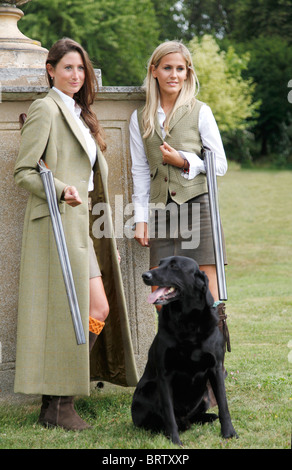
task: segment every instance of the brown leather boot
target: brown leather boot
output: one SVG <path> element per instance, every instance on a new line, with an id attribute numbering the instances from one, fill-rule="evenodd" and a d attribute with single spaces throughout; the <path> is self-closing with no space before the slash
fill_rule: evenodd
<path id="1" fill-rule="evenodd" d="M 52 397 L 48 395 L 43 395 L 42 398 L 42 404 L 40 413 L 38 421 L 41 424 L 43 424 L 43 420 L 46 412 L 48 408 Z"/>
<path id="2" fill-rule="evenodd" d="M 98 336 L 90 331 L 89 332 L 89 353 L 91 352 Z"/>
<path id="3" fill-rule="evenodd" d="M 39 422 L 45 426 L 50 427 L 55 427 L 59 426 L 67 430 L 79 431 L 90 428 L 90 427 L 86 422 L 82 420 L 75 410 L 74 407 L 74 397 L 70 396 L 52 396 L 50 400 L 47 408 L 44 412 L 43 416 L 39 418 Z"/>

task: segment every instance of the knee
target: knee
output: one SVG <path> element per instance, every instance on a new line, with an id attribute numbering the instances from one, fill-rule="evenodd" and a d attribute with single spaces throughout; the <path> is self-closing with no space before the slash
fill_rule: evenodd
<path id="1" fill-rule="evenodd" d="M 90 316 L 102 322 L 104 322 L 106 319 L 109 313 L 109 306 L 107 301 L 105 301 L 105 302 L 97 307 L 94 307 L 90 309 Z"/>
<path id="2" fill-rule="evenodd" d="M 101 321 L 105 321 L 109 313 L 109 306 L 107 302 L 106 303 L 101 310 L 101 313 L 100 314 L 102 318 Z"/>

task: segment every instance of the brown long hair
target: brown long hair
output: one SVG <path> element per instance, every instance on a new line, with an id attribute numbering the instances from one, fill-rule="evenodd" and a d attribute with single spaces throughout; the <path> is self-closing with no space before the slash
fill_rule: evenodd
<path id="1" fill-rule="evenodd" d="M 104 136 L 104 132 L 99 122 L 95 113 L 91 108 L 91 107 L 94 102 L 95 95 L 98 90 L 98 84 L 92 64 L 87 53 L 80 44 L 69 38 L 64 38 L 57 41 L 50 49 L 47 57 L 46 64 L 51 64 L 52 67 L 55 68 L 64 55 L 70 52 L 75 51 L 79 53 L 83 62 L 85 73 L 85 80 L 83 85 L 79 91 L 74 94 L 74 99 L 81 109 L 81 115 L 99 145 L 99 146 L 102 151 L 106 150 L 106 144 Z M 47 76 L 50 87 L 53 88 L 53 82 L 47 70 Z"/>

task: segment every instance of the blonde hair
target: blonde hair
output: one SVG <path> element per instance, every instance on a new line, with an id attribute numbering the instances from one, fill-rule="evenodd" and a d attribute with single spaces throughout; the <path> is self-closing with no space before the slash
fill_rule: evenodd
<path id="1" fill-rule="evenodd" d="M 188 49 L 179 41 L 166 41 L 158 46 L 154 51 L 148 63 L 147 74 L 145 78 L 143 86 L 146 92 L 146 101 L 142 115 L 142 120 L 144 131 L 143 137 L 146 138 L 154 133 L 155 123 L 155 118 L 159 104 L 160 96 L 158 80 L 152 76 L 152 66 L 157 68 L 162 58 L 168 54 L 173 53 L 180 53 L 184 58 L 186 62 L 187 74 L 187 78 L 184 82 L 183 86 L 176 101 L 174 106 L 169 114 L 167 115 L 164 127 L 167 135 L 168 133 L 169 122 L 176 111 L 180 106 L 187 105 L 190 107 L 190 112 L 195 103 L 195 97 L 199 90 L 199 82 L 196 74 L 194 68 L 191 55 Z"/>

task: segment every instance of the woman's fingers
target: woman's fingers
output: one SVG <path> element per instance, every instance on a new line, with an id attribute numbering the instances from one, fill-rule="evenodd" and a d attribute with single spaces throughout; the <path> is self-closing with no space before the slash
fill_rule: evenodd
<path id="1" fill-rule="evenodd" d="M 140 245 L 144 247 L 148 247 L 149 246 L 148 229 L 148 224 L 145 222 L 138 222 L 136 225 L 135 234 L 134 238 L 137 240 Z"/>
<path id="2" fill-rule="evenodd" d="M 65 190 L 64 199 L 67 204 L 73 207 L 74 207 L 81 204 L 82 202 L 82 201 L 77 190 L 74 186 L 68 186 Z"/>

